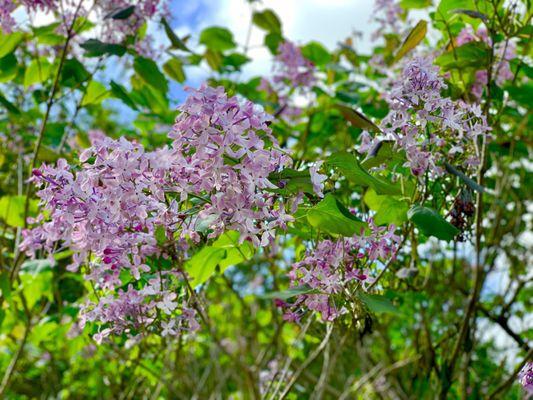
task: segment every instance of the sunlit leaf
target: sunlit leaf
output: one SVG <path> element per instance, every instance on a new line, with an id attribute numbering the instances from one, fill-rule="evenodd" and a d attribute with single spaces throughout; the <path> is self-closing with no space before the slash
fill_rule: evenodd
<path id="1" fill-rule="evenodd" d="M 210 27 L 203 30 L 200 34 L 200 43 L 205 45 L 209 49 L 213 51 L 222 51 L 232 49 L 236 47 L 236 44 L 233 38 L 232 34 L 228 29 L 220 27 Z"/>
<path id="2" fill-rule="evenodd" d="M 414 28 L 410 32 L 402 44 L 395 56 L 393 62 L 397 62 L 399 60 L 409 52 L 415 48 L 424 38 L 427 32 L 427 22 L 424 20 L 420 20 Z"/>
<path id="3" fill-rule="evenodd" d="M 171 43 L 172 47 L 173 48 L 181 50 L 188 52 L 192 52 L 191 51 L 185 44 L 183 40 L 182 40 L 175 34 L 173 30 L 168 23 L 164 17 L 161 22 L 162 22 L 165 32 L 167 36 Z"/>
<path id="4" fill-rule="evenodd" d="M 32 61 L 25 71 L 24 78 L 24 85 L 26 88 L 32 85 L 42 83 L 47 80 L 50 76 L 52 71 L 52 65 L 44 58 L 40 58 Z"/>
<path id="5" fill-rule="evenodd" d="M 165 95 L 168 91 L 168 83 L 164 75 L 162 74 L 157 65 L 154 61 L 143 57 L 136 57 L 134 61 L 134 68 L 135 72 L 139 75 L 144 82 Z"/>
<path id="6" fill-rule="evenodd" d="M 366 130 L 374 132 L 381 132 L 380 128 L 375 124 L 367 117 L 358 111 L 350 107 L 338 104 L 334 106 L 340 110 L 345 119 L 346 119 L 354 126 Z"/>
<path id="7" fill-rule="evenodd" d="M 360 232 L 365 229 L 366 224 L 355 216 L 331 194 L 327 194 L 323 200 L 307 211 L 307 219 L 310 225 L 324 232 L 332 234 L 339 234 L 348 237 Z"/>
<path id="8" fill-rule="evenodd" d="M 109 97 L 110 93 L 109 92 L 104 85 L 94 80 L 89 83 L 87 87 L 85 95 L 81 104 L 83 106 L 94 104 L 99 104 L 105 99 Z"/>
<path id="9" fill-rule="evenodd" d="M 331 56 L 329 52 L 325 48 L 323 45 L 314 41 L 309 43 L 302 47 L 301 52 L 302 50 L 302 55 L 312 62 L 314 64 L 318 66 L 324 65 L 331 61 Z"/>
<path id="10" fill-rule="evenodd" d="M 4 57 L 15 50 L 15 49 L 19 44 L 22 40 L 24 36 L 22 32 L 15 32 L 7 35 L 0 32 L 0 58 Z"/>
<path id="11" fill-rule="evenodd" d="M 401 188 L 396 184 L 391 184 L 375 177 L 362 168 L 356 156 L 346 152 L 339 152 L 333 154 L 326 160 L 327 164 L 338 169 L 342 175 L 346 177 L 353 184 L 371 187 L 379 194 L 401 194 Z"/>
<path id="12" fill-rule="evenodd" d="M 265 10 L 261 12 L 257 11 L 253 13 L 253 23 L 260 28 L 268 32 L 272 32 L 280 34 L 281 32 L 281 23 L 279 19 L 275 13 L 270 9 Z"/>
<path id="13" fill-rule="evenodd" d="M 186 78 L 183 68 L 183 64 L 178 58 L 172 58 L 166 62 L 163 66 L 163 71 L 172 79 L 180 83 L 184 82 Z"/>
<path id="14" fill-rule="evenodd" d="M 123 101 L 125 104 L 134 109 L 137 109 L 137 106 L 130 96 L 126 89 L 121 85 L 113 81 L 110 82 L 111 91 L 111 95 Z"/>

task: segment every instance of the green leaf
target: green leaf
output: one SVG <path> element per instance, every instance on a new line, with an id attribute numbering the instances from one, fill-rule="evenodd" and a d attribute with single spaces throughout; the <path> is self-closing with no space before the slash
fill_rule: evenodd
<path id="1" fill-rule="evenodd" d="M 381 313 L 400 314 L 399 310 L 391 303 L 391 301 L 384 296 L 375 294 L 359 293 L 359 298 L 365 303 L 369 310 L 377 314 Z"/>
<path id="2" fill-rule="evenodd" d="M 424 20 L 420 20 L 414 28 L 410 32 L 402 44 L 400 48 L 394 58 L 393 62 L 397 62 L 399 60 L 418 45 L 424 38 L 427 32 L 427 22 Z"/>
<path id="3" fill-rule="evenodd" d="M 234 41 L 233 36 L 231 32 L 225 28 L 215 26 L 204 29 L 200 34 L 200 43 L 205 45 L 209 49 L 213 51 L 223 51 L 235 48 L 236 44 Z"/>
<path id="4" fill-rule="evenodd" d="M 315 41 L 313 41 L 302 47 L 301 52 L 302 50 L 302 55 L 316 65 L 319 66 L 325 65 L 331 61 L 331 56 L 330 54 L 323 45 Z"/>
<path id="5" fill-rule="evenodd" d="M 127 7 L 122 8 L 118 8 L 112 11 L 105 16 L 104 19 L 108 19 L 123 20 L 128 18 L 133 14 L 135 10 L 135 7 L 136 6 L 132 5 Z"/>
<path id="6" fill-rule="evenodd" d="M 121 100 L 127 105 L 133 109 L 138 110 L 137 106 L 130 96 L 125 88 L 121 85 L 113 81 L 110 82 L 111 90 L 111 94 L 112 96 Z"/>
<path id="7" fill-rule="evenodd" d="M 366 224 L 355 216 L 331 194 L 327 194 L 323 200 L 307 211 L 307 219 L 310 225 L 316 228 L 331 234 L 338 234 L 349 237 L 361 232 L 366 226 Z"/>
<path id="8" fill-rule="evenodd" d="M 481 19 L 482 21 L 487 22 L 489 17 L 485 14 L 481 12 L 475 10 L 461 9 L 456 9 L 451 12 L 454 14 L 463 14 L 473 18 Z"/>
<path id="9" fill-rule="evenodd" d="M 207 63 L 210 67 L 211 69 L 215 71 L 219 71 L 222 65 L 222 54 L 218 51 L 213 51 L 209 49 L 207 49 L 204 54 L 204 57 Z"/>
<path id="10" fill-rule="evenodd" d="M 24 36 L 22 32 L 15 32 L 11 34 L 6 35 L 0 32 L 0 58 L 2 58 L 9 54 L 13 52 L 18 45 L 22 40 Z"/>
<path id="11" fill-rule="evenodd" d="M 450 173 L 458 177 L 469 187 L 473 190 L 476 191 L 481 192 L 479 193 L 485 192 L 485 188 L 470 178 L 450 164 L 446 162 L 445 163 L 445 169 Z"/>
<path id="12" fill-rule="evenodd" d="M 104 99 L 108 98 L 110 94 L 104 85 L 98 82 L 93 80 L 88 84 L 85 95 L 81 104 L 83 106 L 94 104 L 100 104 Z"/>
<path id="13" fill-rule="evenodd" d="M 267 9 L 261 12 L 254 12 L 253 15 L 252 20 L 255 25 L 264 30 L 271 33 L 276 33 L 281 34 L 281 23 L 279 19 L 275 13 L 271 9 Z"/>
<path id="14" fill-rule="evenodd" d="M 24 87 L 27 88 L 32 85 L 41 83 L 45 81 L 50 77 L 52 70 L 52 65 L 44 57 L 39 59 L 33 60 L 25 71 L 24 80 Z"/>
<path id="15" fill-rule="evenodd" d="M 28 260 L 24 262 L 21 266 L 21 271 L 29 273 L 36 274 L 40 273 L 44 271 L 51 271 L 52 265 L 49 259 L 34 259 L 32 260 Z"/>
<path id="16" fill-rule="evenodd" d="M 437 18 L 443 19 L 447 21 L 451 20 L 454 14 L 454 11 L 459 9 L 464 10 L 471 10 L 476 11 L 476 5 L 474 0 L 441 0 L 437 8 L 436 13 Z"/>
<path id="17" fill-rule="evenodd" d="M 283 41 L 284 40 L 281 34 L 273 32 L 270 33 L 266 35 L 265 34 L 264 42 L 265 46 L 269 49 L 272 54 L 277 54 L 277 49 L 278 51 L 279 46 Z"/>
<path id="18" fill-rule="evenodd" d="M 170 58 L 163 66 L 163 71 L 172 79 L 180 83 L 184 82 L 186 78 L 183 68 L 183 64 L 179 59 L 175 58 Z"/>
<path id="19" fill-rule="evenodd" d="M 407 203 L 389 195 L 382 196 L 377 194 L 372 188 L 366 191 L 364 196 L 364 200 L 368 207 L 376 212 L 374 217 L 374 221 L 377 225 L 390 224 L 400 225 L 407 220 L 407 212 L 409 208 Z"/>
<path id="20" fill-rule="evenodd" d="M 400 7 L 406 10 L 411 9 L 419 9 L 431 6 L 432 2 L 432 0 L 401 0 L 400 3 Z"/>
<path id="21" fill-rule="evenodd" d="M 65 86 L 72 87 L 77 87 L 83 82 L 89 79 L 90 75 L 81 62 L 73 58 L 65 61 L 61 74 L 61 84 Z"/>
<path id="22" fill-rule="evenodd" d="M 56 22 L 51 24 L 43 26 L 35 27 L 31 27 L 34 37 L 38 43 L 43 44 L 49 46 L 57 46 L 62 44 L 66 41 L 65 36 L 58 34 L 58 28 L 61 24 L 60 22 Z"/>
<path id="23" fill-rule="evenodd" d="M 161 21 L 161 23 L 162 23 L 167 36 L 171 43 L 171 48 L 182 50 L 187 52 L 191 52 L 191 51 L 179 37 L 175 34 L 173 30 L 168 23 L 164 17 Z"/>
<path id="24" fill-rule="evenodd" d="M 226 256 L 226 250 L 223 248 L 209 246 L 205 246 L 199 251 L 189 260 L 185 263 L 185 269 L 191 277 L 190 284 L 194 288 L 206 282 L 214 273 L 218 264 Z"/>
<path id="25" fill-rule="evenodd" d="M 229 69 L 232 71 L 240 71 L 240 68 L 245 64 L 251 61 L 252 60 L 243 54 L 239 53 L 233 53 L 223 57 L 222 63 L 224 67 L 231 67 L 227 69 Z"/>
<path id="26" fill-rule="evenodd" d="M 311 180 L 309 171 L 299 171 L 289 168 L 287 168 L 282 171 L 273 173 L 269 175 L 269 180 L 281 189 L 275 189 L 276 192 L 288 194 L 296 194 L 300 192 L 315 194 Z"/>
<path id="27" fill-rule="evenodd" d="M 14 227 L 24 227 L 24 220 L 25 196 L 4 196 L 0 198 L 0 218 L 8 225 Z"/>
<path id="28" fill-rule="evenodd" d="M 7 110 L 9 112 L 13 114 L 19 115 L 21 113 L 18 107 L 17 107 L 11 102 L 1 93 L 0 94 L 0 104 L 2 104 Z"/>
<path id="29" fill-rule="evenodd" d="M 401 194 L 401 189 L 398 185 L 394 185 L 379 179 L 369 174 L 366 170 L 362 168 L 355 156 L 346 152 L 339 152 L 331 155 L 326 162 L 333 167 L 337 168 L 343 176 L 345 176 L 348 180 L 354 184 L 371 187 L 379 194 L 390 194 L 394 195 Z"/>
<path id="30" fill-rule="evenodd" d="M 433 236 L 439 239 L 447 241 L 451 241 L 460 232 L 457 228 L 448 222 L 433 209 L 417 205 L 411 208 L 408 212 L 408 217 L 416 226 L 419 230 L 427 236 Z"/>
<path id="31" fill-rule="evenodd" d="M 85 50 L 85 57 L 98 57 L 102 56 L 106 54 L 119 56 L 120 57 L 125 54 L 126 50 L 124 46 L 118 44 L 106 43 L 102 42 L 97 39 L 90 39 L 79 45 Z"/>
<path id="32" fill-rule="evenodd" d="M 239 244 L 240 234 L 236 231 L 225 231 L 212 245 L 212 247 L 225 249 L 226 253 L 225 258 L 221 260 L 219 264 L 221 273 L 225 271 L 230 266 L 235 265 L 252 258 L 254 254 L 255 250 L 250 241 L 243 241 L 243 243 Z"/>
<path id="33" fill-rule="evenodd" d="M 157 225 L 155 230 L 155 234 L 154 235 L 157 242 L 159 246 L 160 246 L 164 245 L 167 241 L 167 238 L 166 231 L 165 227 L 161 225 Z"/>
<path id="34" fill-rule="evenodd" d="M 6 56 L 0 59 L 0 83 L 12 81 L 17 74 L 17 60 L 14 54 L 12 52 Z"/>
<path id="35" fill-rule="evenodd" d="M 461 46 L 447 52 L 439 56 L 434 62 L 446 70 L 453 69 L 457 69 L 469 67 L 474 67 L 478 69 L 482 69 L 488 64 L 490 57 L 490 49 L 484 42 L 470 42 Z"/>
<path id="36" fill-rule="evenodd" d="M 155 89 L 159 91 L 163 94 L 166 94 L 168 91 L 168 82 L 165 77 L 161 72 L 155 62 L 149 59 L 142 57 L 136 57 L 134 61 L 134 69 L 138 75 L 142 78 L 142 80 Z"/>
<path id="37" fill-rule="evenodd" d="M 318 291 L 307 286 L 299 286 L 297 287 L 289 288 L 285 290 L 266 293 L 257 296 L 260 298 L 265 299 L 275 299 L 286 300 L 299 295 L 307 294 L 318 293 Z"/>
<path id="38" fill-rule="evenodd" d="M 367 169 L 378 167 L 383 164 L 387 164 L 387 165 L 400 163 L 405 161 L 405 157 L 403 153 L 399 151 L 394 149 L 394 142 L 391 140 L 384 140 L 378 142 L 371 150 L 368 154 L 366 158 L 361 162 L 361 166 Z"/>
<path id="39" fill-rule="evenodd" d="M 6 271 L 0 273 L 0 286 L 1 296 L 5 299 L 10 300 L 11 296 L 11 284 L 9 275 L 10 274 Z"/>
<path id="40" fill-rule="evenodd" d="M 345 119 L 349 121 L 352 125 L 352 126 L 360 128 L 368 131 L 377 132 L 381 132 L 380 128 L 364 115 L 358 111 L 350 107 L 336 103 L 335 107 L 341 112 Z"/>
<path id="41" fill-rule="evenodd" d="M 251 259 L 255 251 L 251 243 L 247 241 L 239 244 L 239 240 L 240 234 L 236 231 L 226 231 L 210 246 L 205 246 L 199 251 L 185 264 L 185 268 L 191 277 L 191 285 L 193 288 L 206 282 L 215 272 L 218 265 L 222 274 L 229 266 L 238 264 L 243 261 Z"/>
<path id="42" fill-rule="evenodd" d="M 48 268 L 41 269 L 35 269 L 32 271 L 21 271 L 20 276 L 21 285 L 24 295 L 25 295 L 28 308 L 31 309 L 40 299 L 44 297 L 51 301 L 53 300 L 53 289 L 52 282 L 53 272 Z"/>

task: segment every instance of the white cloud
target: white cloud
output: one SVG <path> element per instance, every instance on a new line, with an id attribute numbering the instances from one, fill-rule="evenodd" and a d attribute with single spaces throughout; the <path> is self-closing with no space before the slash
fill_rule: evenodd
<path id="1" fill-rule="evenodd" d="M 376 27 L 369 23 L 374 2 L 370 0 L 264 0 L 259 4 L 258 9 L 269 8 L 273 9 L 281 19 L 285 37 L 300 44 L 313 40 L 319 41 L 330 49 L 335 48 L 338 42 L 349 36 L 355 31 L 362 31 L 365 35 L 365 39 L 356 44 L 358 51 L 368 51 L 371 45 L 368 40 L 369 34 Z M 181 0 L 175 12 L 176 32 L 181 35 L 191 34 L 196 37 L 203 28 L 210 25 L 225 26 L 232 31 L 236 40 L 241 46 L 245 45 L 251 16 L 251 6 L 244 0 L 223 0 L 215 2 L 202 0 L 195 2 L 182 2 L 187 8 L 182 8 Z M 244 77 L 267 74 L 271 67 L 271 54 L 262 46 L 265 33 L 253 25 L 250 38 L 248 55 L 254 60 L 244 70 Z M 202 77 L 195 74 L 197 79 Z"/>

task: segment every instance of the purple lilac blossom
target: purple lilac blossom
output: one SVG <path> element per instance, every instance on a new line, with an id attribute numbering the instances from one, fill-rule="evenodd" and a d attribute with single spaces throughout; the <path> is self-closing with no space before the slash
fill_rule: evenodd
<path id="1" fill-rule="evenodd" d="M 182 107 L 169 137 L 173 140 L 172 145 L 148 153 L 140 144 L 124 139 L 112 140 L 99 131 L 89 132 L 92 146 L 81 153 L 79 167 L 73 167 L 61 158 L 54 167 L 45 165 L 33 171 L 32 181 L 41 189 L 37 192 L 44 212 L 31 222 L 35 227 L 24 231 L 21 249 L 31 256 L 41 249 L 49 254 L 66 247 L 74 252 L 72 264 L 67 267 L 72 271 L 82 270 L 95 287 L 105 293 L 97 302 L 88 302 L 82 309 L 80 322 L 97 321 L 103 328 L 95 339 L 100 341 L 112 333 L 134 332 L 143 327 L 152 326 L 156 315 L 165 315 L 163 330 L 167 335 L 186 327 L 192 330 L 198 328 L 192 319 L 193 313 L 186 305 L 178 306 L 180 300 L 172 290 L 173 284 L 184 275 L 174 270 L 159 271 L 158 277 L 139 287 L 143 274 L 153 272 L 148 259 L 171 258 L 176 251 L 186 260 L 189 243 L 199 241 L 201 231 L 213 238 L 227 230 L 238 230 L 242 240 L 249 240 L 258 246 L 268 246 L 274 239 L 277 229 L 284 229 L 293 218 L 286 213 L 281 197 L 269 190 L 277 187 L 268 180 L 269 174 L 280 170 L 290 163 L 290 157 L 280 149 L 268 126 L 269 116 L 250 102 L 227 96 L 222 88 L 204 86 L 192 91 Z M 155 239 L 158 228 L 172 245 L 172 252 Z M 131 283 L 127 290 L 120 289 L 126 277 Z M 181 312 L 180 319 L 172 322 L 175 312 Z"/>
<path id="2" fill-rule="evenodd" d="M 375 0 L 374 5 L 373 20 L 377 22 L 379 26 L 372 34 L 371 39 L 376 40 L 384 34 L 389 33 L 400 34 L 401 32 L 403 22 L 401 17 L 404 12 L 404 10 L 396 0 Z"/>
<path id="3" fill-rule="evenodd" d="M 511 69 L 510 61 L 516 57 L 516 44 L 512 41 L 496 43 L 495 52 L 496 62 L 493 68 L 494 81 L 496 85 L 501 87 L 506 82 L 513 79 L 514 75 Z M 475 33 L 471 26 L 467 26 L 461 30 L 456 39 L 457 46 L 461 46 L 470 42 L 481 41 L 491 46 L 492 42 L 485 27 L 480 26 Z M 477 100 L 481 99 L 484 90 L 488 82 L 488 71 L 484 69 L 475 72 L 475 80 L 472 86 L 472 92 Z"/>
<path id="4" fill-rule="evenodd" d="M 290 41 L 285 41 L 279 45 L 278 50 L 273 67 L 273 74 L 271 82 L 264 78 L 262 80 L 259 89 L 265 91 L 268 96 L 275 96 L 280 106 L 280 115 L 288 120 L 293 120 L 298 118 L 301 114 L 301 108 L 295 105 L 293 98 L 295 95 L 304 96 L 309 94 L 311 89 L 316 82 L 315 71 L 315 67 L 312 62 L 306 59 L 303 55 L 300 48 Z"/>
<path id="5" fill-rule="evenodd" d="M 389 114 L 381 121 L 382 138 L 394 141 L 396 148 L 404 150 L 407 159 L 405 166 L 409 167 L 413 175 L 421 177 L 428 171 L 432 177 L 444 174 L 442 162 L 448 160 L 455 164 L 462 163 L 466 168 L 477 165 L 479 161 L 475 143 L 479 135 L 487 135 L 490 129 L 479 105 L 456 101 L 441 95 L 441 91 L 447 87 L 438 67 L 434 66 L 432 58 L 414 57 L 405 61 L 401 75 L 394 80 L 389 91 L 383 95 L 389 106 Z M 361 135 L 360 153 L 367 153 L 376 143 L 378 139 L 365 131 Z"/>
<path id="6" fill-rule="evenodd" d="M 364 286 L 373 281 L 369 276 L 368 267 L 377 260 L 385 260 L 395 256 L 401 239 L 395 233 L 395 226 L 391 225 L 387 227 L 376 226 L 371 218 L 368 221 L 370 234 L 362 233 L 349 238 L 344 238 L 336 240 L 323 240 L 300 261 L 293 264 L 289 276 L 291 287 L 308 287 L 317 292 L 299 295 L 292 304 L 278 301 L 277 305 L 285 309 L 284 319 L 288 321 L 298 321 L 302 312 L 305 308 L 320 313 L 323 321 L 332 321 L 347 311 L 343 304 L 335 304 L 335 295 L 342 293 L 352 282 L 359 282 Z"/>
<path id="7" fill-rule="evenodd" d="M 529 396 L 533 395 L 533 362 L 527 362 L 521 370 L 518 376 L 519 381 L 522 386 Z"/>

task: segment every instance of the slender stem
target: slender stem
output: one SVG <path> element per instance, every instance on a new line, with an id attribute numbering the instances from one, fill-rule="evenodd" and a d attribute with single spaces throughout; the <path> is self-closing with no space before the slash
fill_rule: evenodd
<path id="1" fill-rule="evenodd" d="M 530 349 L 521 363 L 516 367 L 514 371 L 508 379 L 500 385 L 489 395 L 488 399 L 494 399 L 498 395 L 512 385 L 523 366 L 529 361 L 533 358 L 533 349 Z"/>
<path id="2" fill-rule="evenodd" d="M 50 94 L 47 101 L 45 114 L 42 120 L 37 140 L 35 144 L 33 153 L 29 169 L 29 176 L 31 176 L 31 171 L 35 168 L 42 143 L 48 120 L 50 115 L 51 109 L 54 104 L 54 98 L 59 86 L 59 81 L 66 57 L 70 41 L 73 36 L 73 29 L 76 19 L 77 13 L 79 10 L 81 4 L 81 0 L 70 27 L 67 32 L 66 40 L 62 49 L 60 61 L 54 80 Z M 24 212 L 24 228 L 27 228 L 27 219 L 29 210 L 30 194 L 32 186 L 29 182 L 26 189 L 26 194 Z"/>
<path id="3" fill-rule="evenodd" d="M 302 373 L 322 352 L 325 348 L 331 336 L 333 329 L 333 325 L 329 324 L 328 323 L 327 328 L 326 335 L 318 347 L 314 351 L 300 366 L 295 372 L 292 376 L 287 385 L 281 394 L 279 398 L 281 400 L 285 399 L 296 382 Z"/>

